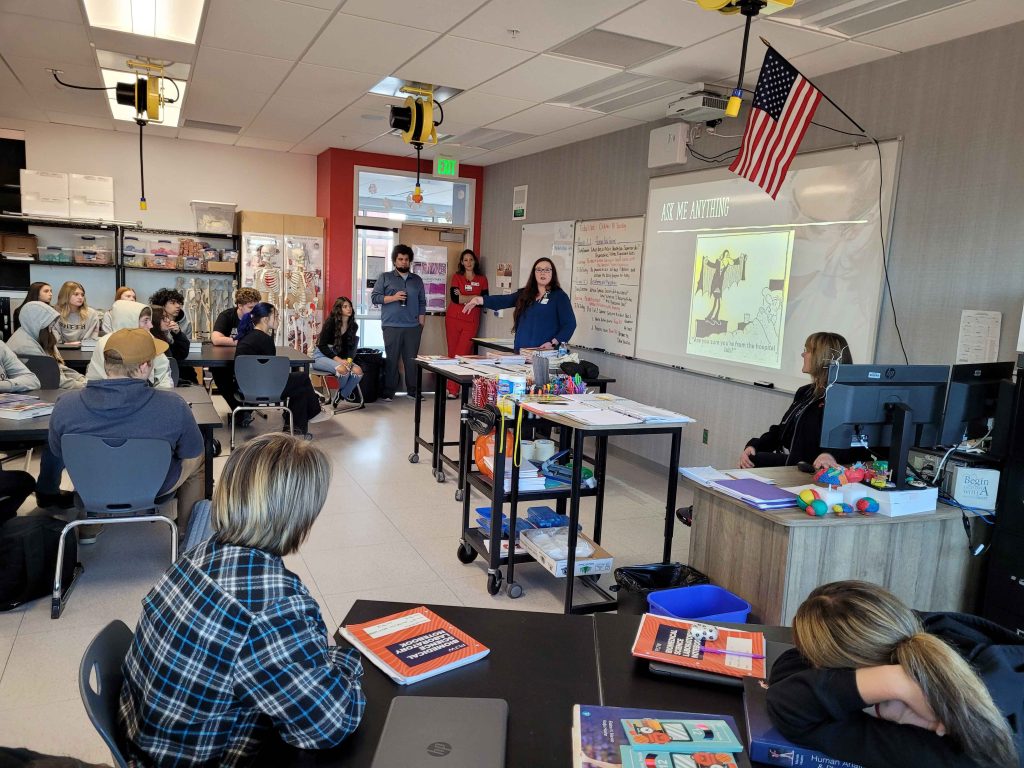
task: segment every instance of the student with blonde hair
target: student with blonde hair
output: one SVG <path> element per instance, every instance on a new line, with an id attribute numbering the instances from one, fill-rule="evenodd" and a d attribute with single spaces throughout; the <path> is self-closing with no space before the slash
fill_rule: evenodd
<path id="1" fill-rule="evenodd" d="M 842 581 L 816 587 L 798 609 L 792 624 L 797 648 L 782 655 L 771 670 L 767 710 L 777 729 L 790 740 L 867 768 L 910 765 L 951 767 L 986 766 L 1010 768 L 1019 764 L 1024 690 L 1018 668 L 1024 660 L 1024 642 L 996 625 L 976 617 L 959 614 L 917 614 L 883 587 L 863 581 Z M 981 670 L 999 670 L 992 677 L 999 702 L 965 657 Z M 999 655 L 998 651 L 1008 651 L 1017 661 Z"/>
<path id="2" fill-rule="evenodd" d="M 87 305 L 84 287 L 79 282 L 67 281 L 61 287 L 58 295 L 56 308 L 60 315 L 60 320 L 56 329 L 58 343 L 68 344 L 98 337 L 100 327 L 101 314 Z"/>
<path id="3" fill-rule="evenodd" d="M 164 575 L 148 595 L 126 659 L 118 718 L 128 757 L 148 765 L 238 765 L 252 762 L 270 723 L 286 743 L 307 750 L 337 745 L 359 725 L 366 704 L 360 682 L 363 670 L 358 652 L 329 646 L 327 630 L 317 603 L 299 578 L 285 567 L 282 557 L 296 551 L 309 532 L 325 502 L 331 475 L 330 459 L 312 444 L 278 432 L 256 437 L 232 453 L 216 486 L 211 513 L 214 536 L 185 554 Z"/>

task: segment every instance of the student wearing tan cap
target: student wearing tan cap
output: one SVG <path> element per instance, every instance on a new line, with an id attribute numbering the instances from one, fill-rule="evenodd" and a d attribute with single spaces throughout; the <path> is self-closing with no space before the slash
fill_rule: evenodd
<path id="1" fill-rule="evenodd" d="M 178 503 L 177 523 L 181 533 L 185 532 L 192 507 L 204 496 L 204 441 L 188 404 L 176 393 L 151 387 L 149 382 L 154 360 L 169 348 L 166 343 L 153 337 L 147 328 L 120 329 L 106 337 L 104 352 L 105 379 L 90 380 L 85 388 L 69 392 L 58 400 L 50 417 L 49 448 L 61 462 L 61 439 L 64 434 L 88 434 L 108 438 L 128 438 L 149 437 L 163 439 L 171 444 L 172 460 L 159 495 L 176 492 Z M 88 536 L 80 537 L 80 543 L 89 543 Z"/>

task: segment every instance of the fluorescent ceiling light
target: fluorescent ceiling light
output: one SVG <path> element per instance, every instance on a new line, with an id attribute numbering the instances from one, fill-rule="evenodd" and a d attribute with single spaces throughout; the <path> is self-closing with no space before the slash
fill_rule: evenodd
<path id="1" fill-rule="evenodd" d="M 90 26 L 138 35 L 158 38 L 195 45 L 205 0 L 84 0 Z"/>
<path id="2" fill-rule="evenodd" d="M 180 98 L 176 93 L 170 79 L 165 79 L 164 86 L 164 95 L 169 98 L 176 98 L 175 103 L 162 105 L 163 121 L 155 124 L 174 127 L 179 126 L 181 106 L 185 95 L 186 85 L 184 81 L 173 80 L 177 85 L 180 92 Z M 116 103 L 116 90 L 106 90 L 108 102 L 114 119 L 135 122 L 136 113 L 133 107 Z M 113 88 L 120 82 L 135 82 L 135 74 L 129 72 L 101 69 L 105 87 Z"/>

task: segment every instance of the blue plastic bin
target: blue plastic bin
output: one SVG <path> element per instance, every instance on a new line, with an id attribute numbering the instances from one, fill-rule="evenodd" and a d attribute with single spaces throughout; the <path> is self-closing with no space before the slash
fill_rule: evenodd
<path id="1" fill-rule="evenodd" d="M 750 604 L 727 590 L 714 585 L 695 585 L 658 591 L 648 594 L 649 611 L 654 614 L 670 617 L 713 622 L 717 621 L 743 623 L 747 621 L 751 608 Z"/>

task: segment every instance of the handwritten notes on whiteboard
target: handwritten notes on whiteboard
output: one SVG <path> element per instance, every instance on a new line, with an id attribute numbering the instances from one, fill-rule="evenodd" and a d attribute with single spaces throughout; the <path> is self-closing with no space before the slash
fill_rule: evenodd
<path id="1" fill-rule="evenodd" d="M 572 302 L 577 321 L 577 328 L 571 343 L 620 355 L 632 357 L 634 353 L 644 234 L 644 217 L 576 222 L 573 259 Z"/>

